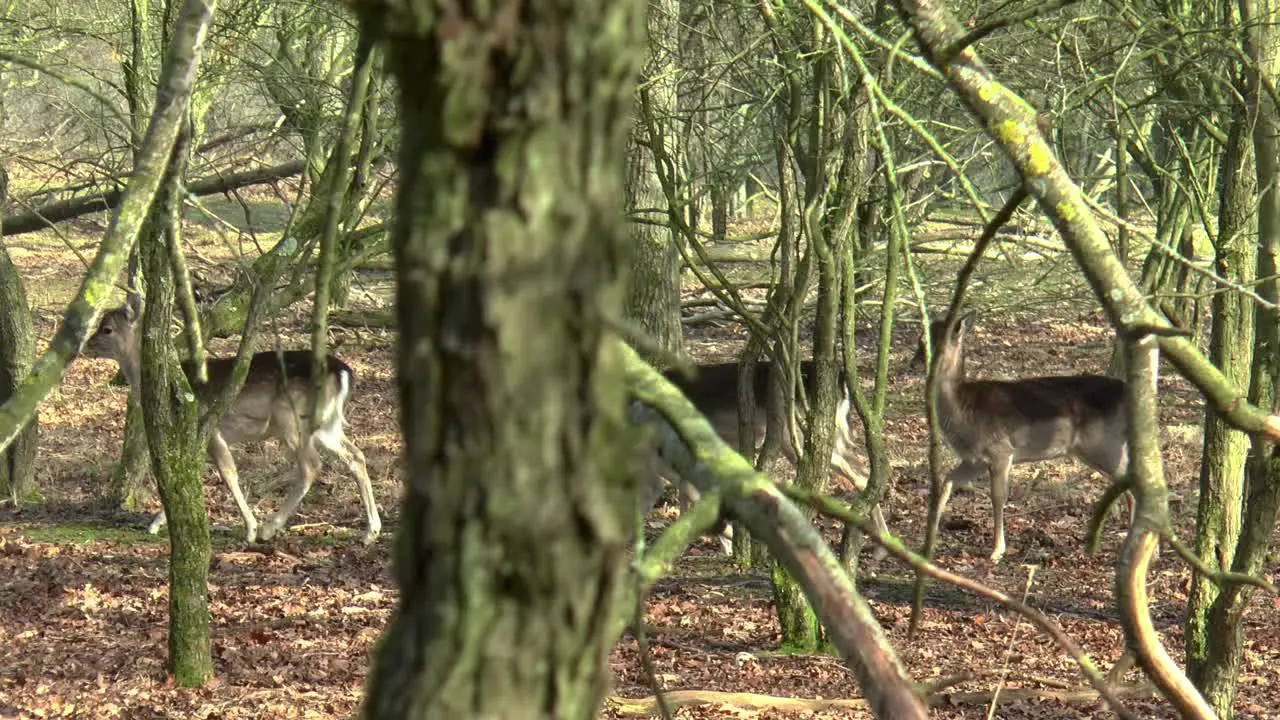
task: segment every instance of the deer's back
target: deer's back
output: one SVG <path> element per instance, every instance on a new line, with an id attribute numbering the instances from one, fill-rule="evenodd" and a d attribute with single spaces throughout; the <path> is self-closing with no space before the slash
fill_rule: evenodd
<path id="1" fill-rule="evenodd" d="M 255 353 L 251 358 L 248 373 L 241 393 L 263 390 L 270 387 L 299 386 L 310 386 L 312 379 L 312 353 L 308 350 L 287 350 L 282 352 L 268 351 Z M 195 389 L 203 396 L 220 391 L 230 379 L 235 357 L 207 359 L 207 369 L 208 383 Z M 327 374 L 336 377 L 344 372 L 348 377 L 348 383 L 354 384 L 354 373 L 350 367 L 339 359 L 331 355 L 327 359 Z M 193 363 L 184 360 L 183 369 L 189 381 L 195 386 L 195 368 Z"/>
<path id="2" fill-rule="evenodd" d="M 963 383 L 951 393 L 954 403 L 940 397 L 944 435 L 957 453 L 970 457 L 988 459 L 992 453 L 1012 452 L 1015 462 L 1048 459 L 1074 453 L 1081 446 L 1095 443 L 1100 435 L 1124 431 L 1124 407 L 1125 383 L 1117 379 L 1095 375 L 1030 377 L 1016 381 L 975 380 Z"/>
<path id="3" fill-rule="evenodd" d="M 721 438 L 732 444 L 736 444 L 738 416 L 737 382 L 738 374 L 738 362 L 730 362 L 699 366 L 692 377 L 674 370 L 667 371 L 664 376 L 682 391 L 686 396 L 707 418 Z M 764 410 L 768 381 L 769 366 L 762 363 L 755 374 L 753 384 L 757 407 L 754 420 L 758 434 L 763 432 L 765 419 Z"/>
<path id="4" fill-rule="evenodd" d="M 691 378 L 675 370 L 669 370 L 665 374 L 708 419 L 722 439 L 734 446 L 738 433 L 738 402 L 737 389 L 739 362 L 725 362 L 699 366 L 695 375 Z M 771 362 L 765 361 L 757 364 L 753 379 L 755 406 L 753 421 L 757 445 L 763 438 L 767 424 L 766 411 L 769 383 L 774 368 Z M 800 371 L 806 391 L 811 403 L 814 384 L 814 363 L 810 360 L 801 361 Z M 788 435 L 783 437 L 784 453 L 794 453 Z"/>
<path id="5" fill-rule="evenodd" d="M 219 422 L 219 430 L 227 441 L 232 443 L 257 440 L 270 435 L 296 435 L 299 419 L 310 417 L 314 388 L 310 350 L 290 350 L 278 353 L 271 350 L 253 354 L 245 382 L 236 398 Z M 208 382 L 199 386 L 194 379 L 194 364 L 183 362 L 183 369 L 201 401 L 206 403 L 230 381 L 234 357 L 207 360 Z M 345 388 L 348 393 L 354 383 L 354 373 L 348 365 L 331 355 L 327 360 L 326 394 L 331 400 L 342 390 L 345 375 Z"/>

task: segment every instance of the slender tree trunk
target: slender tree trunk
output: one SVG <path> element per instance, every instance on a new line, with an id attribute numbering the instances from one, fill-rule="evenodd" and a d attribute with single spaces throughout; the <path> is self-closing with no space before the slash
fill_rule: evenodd
<path id="1" fill-rule="evenodd" d="M 152 24 L 151 0 L 130 0 L 130 53 L 122 68 L 126 103 L 129 109 L 131 140 L 136 153 L 140 146 L 154 102 L 160 56 L 158 38 L 159 30 Z M 142 510 L 152 495 L 150 464 L 138 387 L 130 388 L 121 454 L 112 473 L 111 494 L 116 505 L 123 510 L 133 512 Z M 141 256 L 141 246 L 156 241 L 154 228 L 145 226 L 130 256 L 127 275 L 129 289 L 140 293 L 144 291 Z"/>
<path id="2" fill-rule="evenodd" d="M 112 475 L 111 491 L 116 505 L 122 510 L 133 512 L 141 511 L 153 495 L 151 468 L 145 428 L 140 401 L 140 393 L 136 387 L 131 387 L 128 396 L 126 418 L 121 454 Z M 152 228 L 148 223 L 140 232 L 140 244 L 135 246 L 131 254 L 127 272 L 129 291 L 139 293 L 138 298 L 145 297 L 145 286 L 140 255 L 140 247 L 147 242 L 156 242 Z"/>
<path id="3" fill-rule="evenodd" d="M 30 371 L 35 355 L 35 333 L 21 277 L 8 254 L 0 227 L 0 404 L 6 401 Z M 0 454 L 0 497 L 8 497 L 15 505 L 36 491 L 34 475 L 38 443 L 39 422 L 37 413 L 8 449 Z M 4 168 L 0 166 L 0 209 L 6 204 L 8 177 Z"/>
<path id="4" fill-rule="evenodd" d="M 1126 224 L 1129 210 L 1130 182 L 1127 123 L 1122 118 L 1116 128 L 1115 156 L 1116 160 L 1115 175 L 1115 213 L 1122 222 L 1117 228 L 1116 251 L 1122 263 L 1127 265 L 1130 252 L 1130 232 Z"/>
<path id="5" fill-rule="evenodd" d="M 1257 209 L 1258 227 L 1257 292 L 1273 306 L 1280 297 L 1280 281 L 1276 277 L 1280 247 L 1280 190 L 1275 186 L 1280 177 L 1280 112 L 1269 93 L 1262 89 L 1262 81 L 1273 86 L 1280 73 L 1280 36 L 1272 27 L 1278 10 L 1270 0 L 1246 0 L 1240 4 L 1248 54 L 1258 75 L 1250 75 L 1248 101 L 1257 108 L 1257 121 L 1252 126 L 1252 139 L 1257 165 L 1257 187 L 1262 189 Z M 1212 629 L 1203 643 L 1197 643 L 1197 671 L 1193 678 L 1206 698 L 1223 719 L 1233 717 L 1238 680 L 1244 656 L 1243 619 L 1256 588 L 1234 584 L 1220 590 L 1209 609 L 1205 626 Z M 1230 567 L 1235 572 L 1256 575 L 1263 571 L 1280 509 L 1280 464 L 1274 444 L 1254 435 L 1246 475 L 1239 535 Z M 1280 313 L 1266 306 L 1256 307 L 1256 340 L 1249 399 L 1262 407 L 1277 408 L 1277 377 L 1280 373 Z M 1267 608 L 1255 608 L 1254 612 L 1268 612 Z"/>
<path id="6" fill-rule="evenodd" d="M 143 510 L 148 500 L 152 497 L 150 463 L 145 426 L 138 392 L 131 388 L 128 399 L 124 435 L 121 454 L 112 473 L 111 496 L 116 506 L 125 511 L 138 512 Z"/>
<path id="7" fill-rule="evenodd" d="M 626 439 L 623 389 L 608 323 L 621 312 L 623 162 L 644 32 L 644 4 L 636 0 L 595 0 L 568 4 L 534 0 L 457 4 L 430 0 L 356 1 L 365 31 L 379 33 L 401 90 L 402 156 L 394 242 L 398 272 L 399 378 L 408 478 L 395 568 L 402 598 L 375 658 L 364 709 L 367 718 L 584 719 L 596 716 L 609 676 L 610 625 L 626 579 L 626 537 L 635 502 L 636 449 Z"/>
<path id="8" fill-rule="evenodd" d="M 1248 437 L 1230 428 L 1211 407 L 1206 412 L 1197 522 L 1196 553 L 1208 567 L 1229 571 L 1241 530 Z M 1240 117 L 1231 128 L 1223 163 L 1219 229 L 1215 263 L 1217 272 L 1223 277 L 1246 286 L 1254 282 L 1257 260 L 1257 236 L 1252 204 L 1256 195 L 1255 155 L 1249 131 L 1250 118 Z M 1255 319 L 1253 301 L 1238 293 L 1226 291 L 1214 295 L 1209 357 L 1217 367 L 1241 389 L 1249 387 L 1254 348 Z M 1213 622 L 1211 609 L 1221 590 L 1215 582 L 1198 574 L 1193 582 L 1187 605 L 1186 648 L 1188 675 L 1203 691 L 1209 679 L 1209 644 L 1220 629 Z"/>
<path id="9" fill-rule="evenodd" d="M 1128 139 L 1126 120 L 1121 118 L 1115 130 L 1116 160 L 1114 198 L 1116 215 L 1123 222 L 1117 227 L 1116 253 L 1122 263 L 1127 267 L 1130 253 L 1130 240 L 1128 227 L 1124 223 L 1128 219 L 1130 177 L 1127 147 Z M 1113 344 L 1112 354 L 1107 372 L 1109 376 L 1122 379 L 1128 375 L 1124 363 L 1126 355 L 1123 339 L 1117 338 Z"/>
<path id="10" fill-rule="evenodd" d="M 169 668 L 179 686 L 199 687 L 213 677 L 207 585 L 208 566 L 211 554 L 208 517 L 203 492 L 205 449 L 199 433 L 199 405 L 178 365 L 170 337 L 170 321 L 174 308 L 173 282 L 164 234 L 149 237 L 142 251 L 149 284 L 143 320 L 142 363 L 139 388 L 153 472 L 157 480 L 170 536 Z M 167 200 L 171 187 L 157 200 Z M 159 219 L 159 213 L 153 213 L 153 226 Z"/>

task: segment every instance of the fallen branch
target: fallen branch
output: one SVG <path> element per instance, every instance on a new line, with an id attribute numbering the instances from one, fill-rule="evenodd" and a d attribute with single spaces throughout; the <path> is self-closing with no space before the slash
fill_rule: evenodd
<path id="1" fill-rule="evenodd" d="M 329 324 L 353 328 L 388 329 L 386 330 L 396 329 L 397 323 L 394 310 L 341 310 L 329 313 Z"/>
<path id="2" fill-rule="evenodd" d="M 679 690 L 663 693 L 663 698 L 669 708 L 713 706 L 719 708 L 729 708 L 739 711 L 753 711 L 770 710 L 794 712 L 816 712 L 834 709 L 865 709 L 869 706 L 865 699 L 790 698 L 750 693 L 741 693 L 700 690 Z M 651 696 L 636 699 L 614 696 L 606 699 L 608 707 L 622 717 L 651 717 L 659 714 L 657 697 Z"/>
<path id="3" fill-rule="evenodd" d="M 1099 702 L 1104 700 L 1095 689 L 1084 687 L 1067 690 L 1044 688 L 1006 688 L 999 689 L 999 698 L 1002 704 L 1013 702 L 1046 701 L 1067 704 L 1082 704 Z M 944 705 L 955 706 L 990 706 L 995 696 L 995 691 L 982 691 L 980 692 L 961 692 L 939 694 L 929 697 L 930 706 Z M 1153 698 L 1158 694 L 1149 684 L 1136 685 L 1112 688 L 1111 693 L 1119 698 L 1128 700 Z"/>
<path id="4" fill-rule="evenodd" d="M 772 710 L 786 712 L 819 712 L 837 709 L 867 709 L 867 700 L 859 698 L 792 698 L 749 693 L 700 690 L 679 690 L 662 694 L 669 708 L 715 707 L 741 712 Z M 999 692 L 1002 704 L 1039 701 L 1079 705 L 1095 703 L 1103 700 L 1096 690 L 1086 687 L 1068 689 L 1048 688 L 1004 688 Z M 658 714 L 656 697 L 629 698 L 613 696 L 606 699 L 607 706 L 620 717 L 652 717 Z M 989 706 L 995 695 L 994 691 L 941 693 L 932 695 L 928 700 L 930 706 Z M 1124 699 L 1148 699 L 1157 695 L 1152 687 L 1145 684 L 1117 687 L 1112 692 Z"/>
<path id="5" fill-rule="evenodd" d="M 56 223 L 84 215 L 115 209 L 120 205 L 125 191 L 118 189 L 89 196 L 48 203 L 28 212 L 3 219 L 4 234 L 9 237 L 52 227 Z M 267 167 L 225 175 L 217 175 L 185 185 L 187 192 L 197 196 L 212 195 L 243 187 L 275 181 L 299 174 L 304 166 L 304 161 L 298 160 Z"/>
<path id="6" fill-rule="evenodd" d="M 1085 651 L 1052 618 L 1035 608 L 976 580 L 946 570 L 936 565 L 927 558 L 908 549 L 902 541 L 890 534 L 882 533 L 869 518 L 855 516 L 848 506 L 830 498 L 812 494 L 794 486 L 789 486 L 783 491 L 791 498 L 829 516 L 847 523 L 857 524 L 870 540 L 918 572 L 997 603 L 1021 615 L 1048 636 L 1072 658 L 1090 684 L 1118 716 L 1130 720 L 1136 720 L 1136 716 L 1124 707 L 1116 693 Z"/>

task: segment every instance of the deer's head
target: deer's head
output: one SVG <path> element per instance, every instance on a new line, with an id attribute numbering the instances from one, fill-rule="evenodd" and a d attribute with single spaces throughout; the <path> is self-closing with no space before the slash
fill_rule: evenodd
<path id="1" fill-rule="evenodd" d="M 933 321 L 929 328 L 929 339 L 934 359 L 944 355 L 958 355 L 962 350 L 964 338 L 971 327 L 976 317 L 976 311 L 971 310 L 966 312 L 958 319 L 956 329 L 951 337 L 947 338 L 945 317 Z M 924 335 L 922 333 L 917 346 L 917 351 L 908 364 L 912 371 L 918 372 L 926 369 L 926 355 Z"/>

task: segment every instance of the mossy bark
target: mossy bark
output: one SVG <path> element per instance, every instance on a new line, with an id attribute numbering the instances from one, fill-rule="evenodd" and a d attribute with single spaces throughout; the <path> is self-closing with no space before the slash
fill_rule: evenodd
<path id="1" fill-rule="evenodd" d="M 643 35 L 644 3 L 634 0 L 556 3 L 543 0 L 458 4 L 428 0 L 356 1 L 363 28 L 385 44 L 387 65 L 400 80 L 402 143 L 394 243 L 398 273 L 399 377 L 407 478 L 394 564 L 401 600 L 377 651 L 363 713 L 370 718 L 532 718 L 595 718 L 607 684 L 611 623 L 627 582 L 626 549 L 639 463 L 623 413 L 624 390 L 610 324 L 621 314 L 623 160 Z"/>
<path id="2" fill-rule="evenodd" d="M 175 305 L 175 285 L 170 247 L 181 248 L 179 223 L 181 196 L 179 179 L 185 167 L 186 143 L 180 138 L 148 225 L 158 231 L 147 236 L 139 249 L 148 283 L 142 326 L 140 377 L 136 380 L 153 474 L 156 479 L 167 520 L 170 542 L 168 667 L 178 686 L 200 687 L 213 677 L 207 580 L 211 553 L 209 522 L 202 488 L 207 439 L 200 429 L 200 404 L 179 365 L 169 329 Z"/>
<path id="3" fill-rule="evenodd" d="M 1250 440 L 1245 434 L 1231 428 L 1211 405 L 1206 410 L 1205 431 L 1200 478 L 1200 491 L 1197 512 L 1196 553 L 1206 565 L 1217 570 L 1230 571 L 1241 529 L 1245 484 L 1245 469 Z M 1245 287 L 1254 283 L 1257 259 L 1256 217 L 1252 211 L 1257 189 L 1253 147 L 1249 132 L 1250 119 L 1241 116 L 1232 128 L 1225 151 L 1215 264 L 1216 273 Z M 1254 349 L 1255 323 L 1253 301 L 1237 292 L 1221 292 L 1214 294 L 1209 357 L 1224 376 L 1241 388 L 1249 388 Z M 1188 674 L 1199 686 L 1207 680 L 1204 674 L 1211 636 L 1221 630 L 1213 623 L 1211 609 L 1221 589 L 1214 580 L 1199 575 L 1193 581 L 1187 604 L 1186 651 Z"/>
<path id="4" fill-rule="evenodd" d="M 211 554 L 208 517 L 203 492 L 205 449 L 199 434 L 199 406 L 177 363 L 168 329 L 173 308 L 172 283 L 167 272 L 168 254 L 162 243 L 152 241 L 143 249 L 150 284 L 143 320 L 142 363 L 140 395 L 152 465 L 167 520 L 170 542 L 169 579 L 169 669 L 179 686 L 199 687 L 213 677 L 207 583 L 208 566 Z"/>
<path id="5" fill-rule="evenodd" d="M 1246 51 L 1253 64 L 1247 73 L 1247 103 L 1258 115 L 1251 127 L 1259 196 L 1257 202 L 1257 293 L 1270 304 L 1255 306 L 1256 335 L 1249 399 L 1260 407 L 1277 408 L 1277 380 L 1280 375 L 1280 313 L 1273 309 L 1280 296 L 1280 281 L 1276 276 L 1280 255 L 1280 191 L 1276 186 L 1280 165 L 1277 136 L 1280 131 L 1280 113 L 1271 94 L 1263 89 L 1263 83 L 1273 85 L 1280 72 L 1280 35 L 1274 31 L 1275 5 L 1251 0 L 1240 4 Z M 1193 679 L 1220 717 L 1233 718 L 1238 679 L 1243 662 L 1246 639 L 1243 632 L 1244 617 L 1256 588 L 1236 584 L 1221 589 L 1208 608 L 1202 625 L 1213 630 L 1198 639 L 1196 672 Z M 1253 436 L 1245 475 L 1238 535 L 1230 570 L 1257 576 L 1264 570 L 1280 507 L 1280 464 L 1274 443 L 1261 436 Z M 1255 607 L 1253 611 L 1267 613 L 1266 607 Z"/>
<path id="6" fill-rule="evenodd" d="M 6 401 L 31 370 L 35 355 L 35 333 L 21 277 L 8 254 L 0 227 L 0 403 Z M 7 450 L 0 452 L 0 497 L 7 497 L 16 504 L 35 492 L 35 463 L 38 446 L 39 414 L 33 411 L 31 418 Z M 0 208 L 4 203 L 7 193 L 7 173 L 0 167 Z"/>

